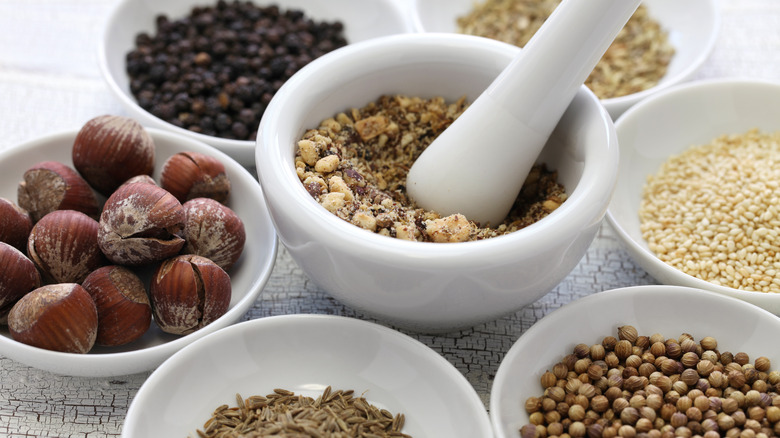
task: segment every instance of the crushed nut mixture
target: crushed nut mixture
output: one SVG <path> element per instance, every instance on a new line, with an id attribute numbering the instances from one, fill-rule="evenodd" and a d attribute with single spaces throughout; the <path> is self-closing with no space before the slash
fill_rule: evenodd
<path id="1" fill-rule="evenodd" d="M 664 76 L 675 51 L 673 46 L 669 43 L 667 33 L 661 28 L 660 24 L 649 15 L 645 6 L 640 5 L 595 68 L 585 83 L 599 98 L 609 98 L 622 96 L 638 92 L 655 86 Z M 457 20 L 458 30 L 461 33 L 481 36 L 503 41 L 523 48 L 559 4 L 561 0 L 488 0 L 477 5 L 468 13 Z"/>
<path id="2" fill-rule="evenodd" d="M 376 233 L 401 239 L 432 242 L 458 242 L 484 239 L 507 234 L 525 227 L 541 219 L 561 205 L 567 197 L 563 186 L 557 183 L 557 173 L 539 164 L 532 169 L 507 219 L 497 227 L 483 227 L 459 214 L 443 217 L 434 212 L 419 208 L 408 198 L 405 188 L 406 175 L 412 164 L 428 145 L 464 111 L 468 105 L 464 98 L 450 104 L 440 97 L 428 99 L 398 95 L 393 96 L 386 95 L 360 109 L 353 109 L 322 121 L 318 128 L 308 130 L 299 142 L 296 154 L 296 171 L 307 192 L 329 211 L 346 221 Z"/>

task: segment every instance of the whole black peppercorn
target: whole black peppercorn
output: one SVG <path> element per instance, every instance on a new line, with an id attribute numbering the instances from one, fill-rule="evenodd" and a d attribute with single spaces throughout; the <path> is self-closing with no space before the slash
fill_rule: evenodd
<path id="1" fill-rule="evenodd" d="M 186 17 L 175 20 L 163 15 L 156 17 L 156 34 L 140 33 L 135 37 L 135 49 L 126 55 L 126 70 L 130 79 L 130 90 L 140 106 L 162 120 L 203 134 L 242 140 L 253 140 L 263 112 L 275 93 L 288 78 L 308 63 L 327 52 L 346 45 L 341 22 L 318 22 L 306 17 L 301 10 L 281 10 L 275 5 L 257 6 L 250 2 L 220 0 L 211 6 L 194 7 Z"/>

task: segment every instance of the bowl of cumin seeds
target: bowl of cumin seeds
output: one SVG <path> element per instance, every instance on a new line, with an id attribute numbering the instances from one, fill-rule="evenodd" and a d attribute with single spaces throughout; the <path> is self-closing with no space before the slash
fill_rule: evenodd
<path id="1" fill-rule="evenodd" d="M 659 282 L 694 287 L 742 299 L 780 315 L 780 122 L 780 84 L 754 80 L 720 79 L 688 83 L 666 90 L 630 108 L 616 123 L 620 148 L 620 166 L 617 188 L 608 210 L 608 219 L 634 260 Z"/>
<path id="2" fill-rule="evenodd" d="M 632 105 L 663 88 L 689 80 L 706 60 L 714 46 L 721 18 L 716 0 L 693 0 L 682 2 L 674 0 L 645 0 L 639 7 L 585 83 L 600 99 L 614 120 Z M 487 37 L 523 47 L 562 0 L 481 0 L 477 2 L 470 0 L 412 0 L 412 19 L 415 30 L 423 32 L 454 32 Z"/>

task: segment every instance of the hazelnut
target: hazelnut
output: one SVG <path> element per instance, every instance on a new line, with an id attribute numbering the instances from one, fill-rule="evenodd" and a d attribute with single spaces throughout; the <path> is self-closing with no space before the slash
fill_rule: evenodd
<path id="1" fill-rule="evenodd" d="M 19 183 L 17 193 L 19 206 L 28 211 L 33 221 L 36 222 L 49 213 L 56 210 L 74 210 L 79 211 L 93 218 L 97 218 L 99 213 L 99 204 L 97 198 L 89 185 L 76 171 L 64 164 L 54 161 L 46 161 L 37 164 L 26 170 L 23 176 L 23 180 Z"/>
<path id="2" fill-rule="evenodd" d="M 198 198 L 187 201 L 183 205 L 185 215 L 184 238 L 186 242 L 183 249 L 184 254 L 194 254 L 209 258 L 227 272 L 239 258 L 243 250 L 246 238 L 243 222 L 230 208 L 210 198 Z"/>
<path id="3" fill-rule="evenodd" d="M 147 131 L 136 121 L 127 117 L 111 115 L 102 115 L 89 120 L 81 129 L 75 138 L 72 150 L 72 157 L 75 169 L 101 194 L 108 196 L 130 177 L 143 174 L 150 175 L 154 169 L 155 149 L 154 141 Z"/>
<path id="4" fill-rule="evenodd" d="M 184 226 L 184 211 L 178 200 L 165 190 L 153 184 L 134 183 L 120 186 L 107 200 L 99 221 L 98 242 L 100 248 L 111 262 L 122 265 L 139 265 L 163 260 L 178 254 L 185 242 L 180 235 Z"/>
<path id="5" fill-rule="evenodd" d="M 58 210 L 44 216 L 33 228 L 28 241 L 27 250 L 28 254 L 47 282 L 60 283 L 81 283 L 91 271 L 105 264 L 105 259 L 97 244 L 98 222 L 83 213 L 72 210 Z"/>
<path id="6" fill-rule="evenodd" d="M 98 327 L 96 344 L 106 346 L 118 346 L 134 341 L 143 335 L 151 325 L 151 306 L 143 282 L 133 271 L 121 266 L 112 265 L 102 267 L 90 273 L 81 286 L 93 297 L 98 313 Z"/>
<path id="7" fill-rule="evenodd" d="M 169 333 L 181 335 L 191 333 L 207 325 L 222 316 L 228 309 L 232 293 L 230 279 L 226 272 L 209 259 L 195 255 L 181 255 L 165 261 L 159 266 L 153 276 L 150 287 L 151 299 L 155 320 L 162 330 Z"/>
<path id="8" fill-rule="evenodd" d="M 20 251 L 14 247 L 4 242 L 0 242 L 0 270 L 3 274 L 0 277 L 0 323 L 5 324 L 7 315 L 13 305 L 23 296 L 41 285 L 41 280 L 40 275 L 32 262 Z"/>
<path id="9" fill-rule="evenodd" d="M 148 184 L 157 185 L 156 181 L 149 175 L 143 174 L 145 175 L 137 175 L 133 177 L 130 178 L 121 185 L 139 183 L 144 183 Z"/>
<path id="10" fill-rule="evenodd" d="M 80 285 L 73 283 L 61 283 L 42 286 L 25 295 L 12 308 L 8 316 L 8 327 L 12 338 L 18 342 L 49 350 L 74 353 L 86 353 L 93 347 L 96 337 L 98 320 L 96 307 L 91 297 Z"/>
<path id="11" fill-rule="evenodd" d="M 230 181 L 226 173 L 224 165 L 217 159 L 211 156 L 196 152 L 180 152 L 170 157 L 164 162 L 161 172 L 160 185 L 174 195 L 179 201 L 183 203 L 190 199 L 201 197 L 211 198 L 223 203 L 227 200 L 231 187 Z"/>
<path id="12" fill-rule="evenodd" d="M 6 198 L 0 198 L 0 242 L 4 242 L 18 249 L 23 250 L 26 246 L 29 234 L 32 228 L 33 224 L 30 214 L 25 210 Z"/>

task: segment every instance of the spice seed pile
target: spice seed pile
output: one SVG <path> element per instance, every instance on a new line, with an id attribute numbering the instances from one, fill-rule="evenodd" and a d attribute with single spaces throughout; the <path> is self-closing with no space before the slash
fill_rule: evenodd
<path id="1" fill-rule="evenodd" d="M 780 160 L 780 133 L 763 133 L 754 129 L 743 134 L 719 136 L 709 144 L 696 146 L 668 159 L 656 174 L 649 177 L 644 190 L 639 212 L 641 232 L 651 250 L 664 262 L 688 274 L 719 285 L 750 291 L 780 292 Z"/>
<path id="2" fill-rule="evenodd" d="M 227 139 L 252 140 L 256 137 L 256 129 L 268 103 L 284 82 L 298 70 L 316 58 L 346 44 L 342 22 L 314 21 L 296 9 L 285 10 L 276 5 L 258 6 L 248 1 L 220 0 L 211 6 L 194 7 L 186 17 L 172 19 L 165 15 L 157 16 L 155 34 L 141 33 L 135 39 L 135 48 L 126 55 L 130 89 L 140 106 L 162 120 L 191 131 Z"/>
<path id="3" fill-rule="evenodd" d="M 364 397 L 354 397 L 352 390 L 332 390 L 329 385 L 317 399 L 300 395 L 284 389 L 275 389 L 273 393 L 266 396 L 254 396 L 244 399 L 238 394 L 236 395 L 237 407 L 219 406 L 204 426 L 205 431 L 197 430 L 198 436 L 202 438 L 263 437 L 308 438 L 412 438 L 400 431 L 404 424 L 404 414 L 395 415 L 384 409 L 380 409 L 367 402 Z"/>
<path id="4" fill-rule="evenodd" d="M 617 336 L 605 336 L 600 343 L 589 345 L 582 343 L 541 376 L 542 396 L 527 398 L 525 406 L 531 421 L 520 429 L 522 438 L 559 436 L 582 437 L 701 437 L 705 438 L 730 437 L 772 437 L 780 434 L 780 372 L 770 370 L 770 360 L 766 357 L 756 357 L 752 364 L 747 353 L 720 351 L 716 338 L 706 336 L 697 341 L 689 334 L 682 333 L 678 338 L 667 338 L 660 334 L 639 335 L 635 327 L 627 325 L 618 328 Z"/>
<path id="5" fill-rule="evenodd" d="M 617 97 L 639 92 L 654 86 L 662 79 L 675 52 L 674 48 L 668 41 L 667 35 L 658 22 L 649 15 L 644 5 L 640 5 L 595 68 L 585 83 L 598 97 L 603 99 Z M 461 33 L 487 37 L 523 47 L 558 5 L 561 0 L 488 0 L 476 5 L 469 13 L 457 19 L 458 31 Z"/>
<path id="6" fill-rule="evenodd" d="M 559 207 L 567 197 L 563 186 L 557 183 L 557 173 L 539 165 L 532 169 L 511 211 L 503 223 L 495 227 L 481 226 L 459 214 L 443 217 L 436 213 L 419 208 L 407 197 L 405 187 L 406 175 L 412 164 L 428 145 L 464 111 L 467 105 L 463 98 L 450 104 L 440 97 L 429 99 L 397 95 L 384 96 L 362 108 L 339 114 L 322 122 L 318 128 L 308 130 L 298 143 L 296 153 L 296 172 L 306 190 L 325 208 L 342 219 L 378 234 L 402 239 L 432 242 L 456 242 L 485 239 L 513 232 L 538 221 Z"/>

